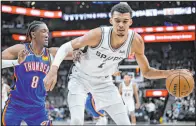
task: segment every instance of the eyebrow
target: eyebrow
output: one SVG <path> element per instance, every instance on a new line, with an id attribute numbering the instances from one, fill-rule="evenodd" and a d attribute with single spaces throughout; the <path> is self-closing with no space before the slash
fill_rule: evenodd
<path id="1" fill-rule="evenodd" d="M 44 29 L 46 28 L 40 30 L 44 31 L 43 30 L 45 31 L 49 31 L 49 29 Z"/>
<path id="2" fill-rule="evenodd" d="M 116 19 L 121 20 L 118 18 L 114 18 L 116 21 Z M 128 19 L 122 19 L 125 20 L 130 20 Z"/>

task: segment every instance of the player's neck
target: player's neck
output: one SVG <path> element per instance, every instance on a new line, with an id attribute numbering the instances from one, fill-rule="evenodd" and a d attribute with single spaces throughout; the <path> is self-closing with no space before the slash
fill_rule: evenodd
<path id="1" fill-rule="evenodd" d="M 125 82 L 126 86 L 129 86 L 130 82 L 131 81 L 125 81 L 124 84 Z"/>
<path id="2" fill-rule="evenodd" d="M 127 40 L 128 36 L 128 34 L 124 35 L 123 37 L 119 37 L 114 31 L 112 31 L 111 42 L 111 46 L 114 48 L 118 48 Z"/>
<path id="3" fill-rule="evenodd" d="M 41 46 L 39 45 L 41 44 L 37 44 L 37 43 L 32 41 L 31 44 L 31 46 L 33 50 L 32 50 L 35 55 L 42 55 L 43 51 L 43 48 L 45 47 Z"/>

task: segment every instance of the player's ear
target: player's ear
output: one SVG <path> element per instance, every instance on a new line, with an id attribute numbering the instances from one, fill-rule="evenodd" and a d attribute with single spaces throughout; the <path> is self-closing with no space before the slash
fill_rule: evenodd
<path id="1" fill-rule="evenodd" d="M 131 26 L 133 24 L 133 20 L 131 18 L 129 26 Z"/>
<path id="2" fill-rule="evenodd" d="M 31 32 L 32 39 L 33 38 L 35 38 L 35 32 Z"/>
<path id="3" fill-rule="evenodd" d="M 110 18 L 109 21 L 111 25 L 113 25 L 112 20 L 112 18 Z"/>

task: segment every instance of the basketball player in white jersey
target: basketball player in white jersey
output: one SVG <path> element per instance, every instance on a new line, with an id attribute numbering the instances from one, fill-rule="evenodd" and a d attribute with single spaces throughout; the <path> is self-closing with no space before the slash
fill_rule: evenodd
<path id="1" fill-rule="evenodd" d="M 81 58 L 80 62 L 76 64 L 68 84 L 69 93 L 68 94 L 68 102 L 71 115 L 71 125 L 84 125 L 84 112 L 86 97 L 87 93 L 89 92 L 93 95 L 96 106 L 96 110 L 100 110 L 102 109 L 106 111 L 114 121 L 117 125 L 129 125 L 131 124 L 121 97 L 119 92 L 117 88 L 113 83 L 111 75 L 117 70 L 118 64 L 120 61 L 128 57 L 129 54 L 134 53 L 139 66 L 145 78 L 152 79 L 166 78 L 169 75 L 174 72 L 181 71 L 179 70 L 158 70 L 150 67 L 147 59 L 144 52 L 144 42 L 141 36 L 137 33 L 129 29 L 133 22 L 131 16 L 132 18 L 132 10 L 128 4 L 119 3 L 111 9 L 111 14 L 110 23 L 113 25 L 110 27 L 101 27 L 93 29 L 88 32 L 83 36 L 74 39 L 62 45 L 59 49 L 56 55 L 53 63 L 49 72 L 44 80 L 45 87 L 47 91 L 51 91 L 54 87 L 56 83 L 58 70 L 61 63 L 69 51 L 87 46 L 88 46 L 88 50 Z M 187 70 L 180 70 L 183 71 L 189 71 Z"/>
<path id="2" fill-rule="evenodd" d="M 10 88 L 8 84 L 7 84 L 5 79 L 6 78 L 2 77 L 2 111 L 4 109 L 6 102 L 8 98 L 8 94 L 10 90 Z"/>
<path id="3" fill-rule="evenodd" d="M 130 117 L 132 124 L 136 124 L 135 109 L 135 103 L 133 95 L 135 95 L 136 103 L 136 108 L 137 110 L 140 106 L 138 91 L 136 84 L 135 82 L 134 84 L 132 80 L 133 76 L 134 75 L 130 75 L 126 74 L 125 76 L 124 74 L 124 80 L 119 86 L 119 91 L 121 95 L 126 107 L 128 111 L 128 113 L 130 116 Z"/>

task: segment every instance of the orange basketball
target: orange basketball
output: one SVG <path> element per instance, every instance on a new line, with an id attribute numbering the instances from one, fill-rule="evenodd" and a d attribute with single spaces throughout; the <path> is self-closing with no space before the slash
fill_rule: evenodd
<path id="1" fill-rule="evenodd" d="M 188 96 L 193 90 L 194 88 L 194 80 L 193 78 L 189 73 L 185 72 L 176 72 L 178 73 L 173 73 L 173 74 L 167 77 L 166 82 L 166 87 L 169 93 L 174 96 L 180 98 Z"/>

